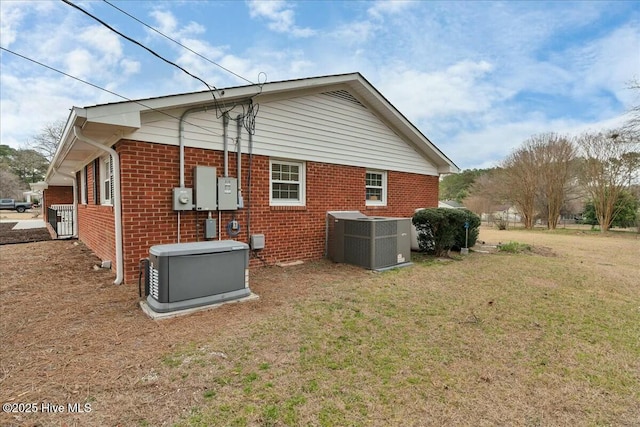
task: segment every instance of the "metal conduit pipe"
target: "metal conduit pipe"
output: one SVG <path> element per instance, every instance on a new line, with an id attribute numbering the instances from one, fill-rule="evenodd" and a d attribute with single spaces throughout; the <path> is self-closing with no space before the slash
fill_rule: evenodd
<path id="1" fill-rule="evenodd" d="M 239 208 L 243 208 L 242 191 L 241 168 L 242 151 L 241 153 L 241 139 L 242 119 L 242 115 L 238 115 L 236 119 L 237 123 L 237 173 L 238 189 L 237 193 L 238 203 Z"/>
<path id="2" fill-rule="evenodd" d="M 223 116 L 223 140 L 224 162 L 224 176 L 225 178 L 229 176 L 228 165 L 228 152 L 227 131 L 229 118 L 227 113 L 225 112 Z"/>
<path id="3" fill-rule="evenodd" d="M 197 112 L 207 111 L 211 108 L 215 108 L 215 104 L 211 104 L 203 106 L 189 109 L 184 111 L 179 120 L 179 165 L 180 163 L 179 186 L 180 188 L 184 188 L 185 177 L 184 166 L 185 168 L 184 153 L 184 139 L 183 135 L 184 131 L 184 121 L 186 117 L 190 114 Z M 177 242 L 180 243 L 181 214 L 179 210 L 177 213 Z"/>
<path id="4" fill-rule="evenodd" d="M 110 154 L 112 159 L 113 165 L 114 193 L 113 197 L 114 211 L 114 221 L 116 245 L 116 278 L 113 283 L 116 285 L 122 284 L 124 268 L 123 263 L 123 251 L 122 214 L 120 187 L 120 168 L 119 155 L 113 148 L 105 146 L 85 136 L 79 126 L 74 126 L 74 135 L 79 140 L 104 151 Z"/>

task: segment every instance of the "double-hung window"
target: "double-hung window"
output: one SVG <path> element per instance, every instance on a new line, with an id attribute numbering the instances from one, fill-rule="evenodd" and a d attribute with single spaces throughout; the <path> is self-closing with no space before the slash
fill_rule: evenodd
<path id="1" fill-rule="evenodd" d="M 270 205 L 275 206 L 305 206 L 305 163 L 279 160 L 270 160 Z"/>
<path id="2" fill-rule="evenodd" d="M 381 171 L 367 170 L 365 180 L 365 197 L 367 206 L 387 206 L 387 175 L 385 171 Z"/>
<path id="3" fill-rule="evenodd" d="M 101 203 L 104 205 L 112 205 L 113 191 L 113 167 L 111 157 L 109 154 L 101 159 L 101 167 L 100 174 L 102 185 L 100 193 L 101 197 Z"/>

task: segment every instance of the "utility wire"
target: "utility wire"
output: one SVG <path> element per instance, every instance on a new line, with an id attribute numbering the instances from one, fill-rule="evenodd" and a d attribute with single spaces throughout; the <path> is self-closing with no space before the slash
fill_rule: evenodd
<path id="1" fill-rule="evenodd" d="M 4 51 L 19 57 L 70 78 L 95 88 L 144 107 L 150 110 L 157 112 L 166 116 L 180 121 L 179 117 L 170 114 L 166 112 L 147 105 L 140 101 L 134 100 L 102 87 L 69 74 L 31 58 L 30 58 L 6 48 L 0 46 L 0 50 Z M 183 122 L 192 126 L 200 129 L 214 136 L 221 136 L 221 135 L 213 132 L 209 129 L 184 120 Z"/>
<path id="2" fill-rule="evenodd" d="M 167 35 L 136 17 L 106 0 L 103 0 L 105 3 L 146 27 L 194 54 L 210 63 L 235 76 L 251 84 L 255 84 L 255 83 L 242 76 L 206 57 Z"/>
<path id="3" fill-rule="evenodd" d="M 117 30 L 99 18 L 68 0 L 61 0 L 61 1 L 78 10 L 93 19 L 120 36 L 146 50 L 153 55 L 167 63 L 179 69 L 193 78 L 201 82 L 210 90 L 213 97 L 215 100 L 215 95 L 212 90 L 217 90 L 214 86 L 210 85 L 199 77 L 191 73 L 177 64 L 165 58 L 153 50 L 145 46 L 141 43 L 126 35 Z"/>

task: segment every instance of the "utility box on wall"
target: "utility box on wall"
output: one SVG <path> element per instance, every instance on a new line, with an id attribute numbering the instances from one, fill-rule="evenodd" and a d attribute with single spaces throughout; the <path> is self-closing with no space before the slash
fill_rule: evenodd
<path id="1" fill-rule="evenodd" d="M 217 209 L 217 192 L 216 167 L 196 166 L 194 169 L 194 185 L 195 189 L 194 200 L 195 210 L 202 211 L 213 211 Z"/>
<path id="2" fill-rule="evenodd" d="M 219 177 L 218 180 L 218 210 L 237 210 L 238 206 L 237 192 L 238 192 L 237 178 L 227 177 Z"/>

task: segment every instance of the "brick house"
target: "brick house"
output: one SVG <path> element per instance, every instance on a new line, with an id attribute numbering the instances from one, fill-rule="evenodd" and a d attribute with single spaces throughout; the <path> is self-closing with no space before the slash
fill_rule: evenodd
<path id="1" fill-rule="evenodd" d="M 437 206 L 439 174 L 457 172 L 459 168 L 438 149 L 359 73 L 353 73 L 245 86 L 76 108 L 71 111 L 58 150 L 46 175 L 47 188 L 44 193 L 44 208 L 56 203 L 72 203 L 76 211 L 76 236 L 116 270 L 116 283 L 136 283 L 139 260 L 147 256 L 150 245 L 203 240 L 205 219 L 210 216 L 217 221 L 216 239 L 234 239 L 249 243 L 249 235 L 264 234 L 265 248 L 254 253 L 251 265 L 321 258 L 325 251 L 325 224 L 327 211 L 354 210 L 377 216 L 410 217 L 416 208 Z M 225 176 L 237 179 L 233 196 L 235 210 L 190 210 L 189 194 L 185 210 L 174 210 L 182 192 L 174 188 L 216 189 L 216 181 L 194 183 L 195 166 L 216 167 L 216 179 Z M 219 196 L 227 191 L 224 186 L 217 191 Z"/>

